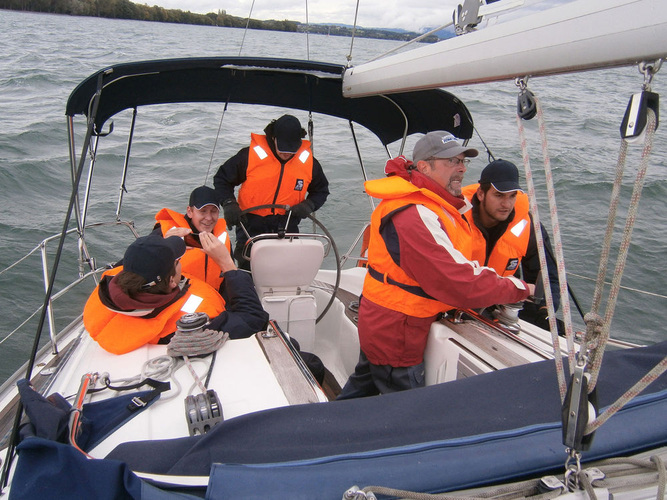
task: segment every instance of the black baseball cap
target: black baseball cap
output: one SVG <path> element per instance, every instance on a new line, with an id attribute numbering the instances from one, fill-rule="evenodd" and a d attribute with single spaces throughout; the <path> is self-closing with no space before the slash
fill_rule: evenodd
<path id="1" fill-rule="evenodd" d="M 486 183 L 490 183 L 497 191 L 502 192 L 522 191 L 519 182 L 519 173 L 517 167 L 512 163 L 505 160 L 499 159 L 491 162 L 482 170 L 479 182 L 481 184 Z"/>
<path id="2" fill-rule="evenodd" d="M 283 153 L 296 153 L 300 148 L 302 144 L 303 130 L 299 121 L 294 115 L 283 115 L 274 122 L 273 130 L 273 134 L 275 138 L 278 152 Z"/>
<path id="3" fill-rule="evenodd" d="M 200 186 L 193 190 L 190 196 L 188 205 L 195 208 L 200 209 L 208 205 L 212 205 L 220 207 L 219 202 L 218 196 L 215 190 L 207 186 Z"/>
<path id="4" fill-rule="evenodd" d="M 149 235 L 136 239 L 126 250 L 123 261 L 123 269 L 141 275 L 146 281 L 148 286 L 153 286 L 165 279 L 173 269 L 176 260 L 183 256 L 186 250 L 186 245 L 182 239 L 176 236 L 165 238 L 155 235 Z"/>

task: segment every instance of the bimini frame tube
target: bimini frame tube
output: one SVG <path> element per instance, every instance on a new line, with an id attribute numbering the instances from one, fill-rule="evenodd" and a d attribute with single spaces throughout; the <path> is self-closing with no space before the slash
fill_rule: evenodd
<path id="1" fill-rule="evenodd" d="M 133 112 L 126 150 L 126 151 L 119 190 L 119 195 L 116 213 L 116 220 L 118 221 L 122 220 L 120 216 L 123 198 L 124 193 L 127 191 L 125 186 L 129 164 L 129 160 L 135 127 L 137 112 L 137 108 L 134 106 Z"/>

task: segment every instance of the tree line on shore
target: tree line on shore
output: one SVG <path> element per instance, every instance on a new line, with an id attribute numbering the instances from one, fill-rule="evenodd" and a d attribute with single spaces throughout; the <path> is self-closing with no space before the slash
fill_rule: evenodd
<path id="1" fill-rule="evenodd" d="M 0 0 L 0 9 L 4 9 L 79 16 L 87 16 L 109 18 L 213 26 L 243 28 L 269 30 L 291 32 L 304 32 L 342 36 L 351 36 L 352 28 L 339 25 L 306 25 L 298 22 L 286 20 L 257 20 L 228 15 L 224 9 L 202 15 L 178 9 L 167 9 L 154 5 L 140 4 L 125 0 Z M 356 28 L 355 36 L 369 38 L 400 40 L 406 41 L 416 37 L 417 33 L 376 29 Z M 432 35 L 421 41 L 428 43 L 438 41 L 438 36 Z"/>

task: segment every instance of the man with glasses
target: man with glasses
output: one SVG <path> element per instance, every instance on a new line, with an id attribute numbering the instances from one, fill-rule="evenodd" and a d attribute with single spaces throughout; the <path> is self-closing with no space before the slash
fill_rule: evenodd
<path id="1" fill-rule="evenodd" d="M 206 329 L 229 332 L 229 338 L 246 338 L 265 328 L 269 316 L 262 308 L 250 276 L 236 267 L 227 248 L 211 233 L 203 232 L 199 235 L 203 249 L 224 273 L 222 296 L 206 283 L 182 272 L 181 260 L 186 251 L 186 245 L 182 238 L 174 236 L 165 238 L 153 234 L 138 238 L 126 249 L 121 265 L 105 272 L 98 286 L 92 293 L 85 306 L 83 316 L 84 325 L 91 336 L 107 351 L 116 354 L 127 353 L 146 344 L 167 344 L 176 329 L 176 322 L 186 313 L 204 312 L 211 318 Z"/>
<path id="2" fill-rule="evenodd" d="M 181 261 L 183 271 L 206 282 L 218 291 L 222 281 L 221 269 L 208 255 L 202 248 L 199 236 L 201 232 L 207 232 L 218 238 L 231 252 L 231 245 L 225 219 L 220 217 L 220 209 L 217 194 L 213 188 L 206 186 L 199 186 L 191 192 L 185 214 L 166 208 L 161 209 L 155 216 L 156 223 L 152 233 L 164 237 L 177 236 L 185 240 L 187 249 Z"/>
<path id="3" fill-rule="evenodd" d="M 469 158 L 478 156 L 478 151 L 464 146 L 452 135 L 441 130 L 427 133 L 415 144 L 412 163 L 401 156 L 388 162 L 384 170 L 388 177 L 365 182 L 367 194 L 382 200 L 372 214 L 368 258 L 368 273 L 365 279 L 359 310 L 358 327 L 361 351 L 359 362 L 339 397 L 343 399 L 373 395 L 424 386 L 424 371 L 423 356 L 431 324 L 443 313 L 454 308 L 480 308 L 499 303 L 514 303 L 524 300 L 533 293 L 535 287 L 513 277 L 501 277 L 492 269 L 481 267 L 471 259 L 471 228 L 464 215 L 470 208 L 470 204 L 462 195 L 462 183 Z"/>

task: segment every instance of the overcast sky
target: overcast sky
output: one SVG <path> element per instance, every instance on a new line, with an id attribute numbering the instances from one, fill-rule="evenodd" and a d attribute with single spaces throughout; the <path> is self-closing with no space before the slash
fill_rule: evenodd
<path id="1" fill-rule="evenodd" d="M 306 2 L 308 6 L 308 22 L 313 23 L 329 23 L 354 24 L 357 0 L 260 0 L 255 0 L 252 14 L 250 10 L 254 0 L 153 0 L 147 1 L 135 0 L 136 3 L 144 3 L 151 6 L 156 5 L 166 8 L 177 9 L 199 13 L 217 12 L 224 9 L 227 14 L 237 16 L 265 20 L 270 19 L 306 22 Z M 463 0 L 360 0 L 357 25 L 361 27 L 397 28 L 418 31 L 425 27 L 436 27 L 451 21 L 453 9 Z M 541 0 L 541 4 L 561 3 L 568 0 Z M 527 4 L 533 4 L 536 0 L 525 0 Z"/>

